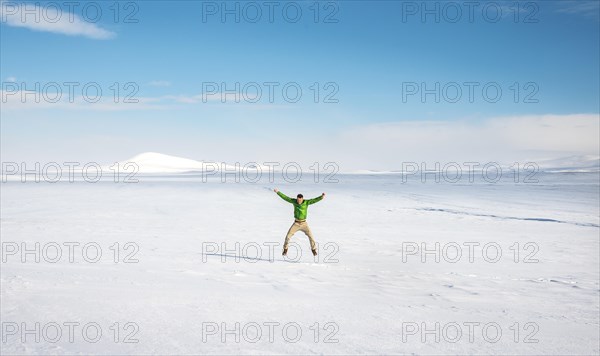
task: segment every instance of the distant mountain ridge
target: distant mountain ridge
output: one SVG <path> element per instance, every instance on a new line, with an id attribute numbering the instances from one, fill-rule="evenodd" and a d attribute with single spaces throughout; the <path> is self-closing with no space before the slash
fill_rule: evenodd
<path id="1" fill-rule="evenodd" d="M 570 171 L 573 172 L 591 172 L 600 171 L 600 156 L 584 155 L 578 156 L 571 156 L 557 159 L 547 160 L 536 162 L 539 166 L 541 170 L 547 171 L 566 172 Z"/>
<path id="2" fill-rule="evenodd" d="M 220 169 L 223 169 L 222 163 L 213 161 L 202 161 L 154 152 L 146 152 L 137 155 L 127 160 L 118 162 L 121 168 L 127 163 L 135 163 L 139 168 L 139 173 L 174 173 L 197 172 L 209 169 L 216 163 Z M 586 155 L 579 155 L 547 160 L 531 161 L 537 164 L 542 171 L 555 172 L 595 172 L 600 171 L 600 156 Z M 400 168 L 388 171 L 364 169 L 339 173 L 360 174 L 385 174 L 402 173 Z M 235 170 L 235 165 L 225 164 L 224 168 L 228 170 Z M 257 166 L 263 169 L 267 170 L 268 166 Z M 500 165 L 508 167 L 513 164 Z M 520 162 L 521 165 L 527 162 Z"/>

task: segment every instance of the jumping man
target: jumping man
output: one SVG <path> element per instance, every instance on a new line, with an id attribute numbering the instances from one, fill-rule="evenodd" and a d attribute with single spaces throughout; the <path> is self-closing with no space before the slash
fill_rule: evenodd
<path id="1" fill-rule="evenodd" d="M 306 221 L 308 205 L 316 203 L 320 201 L 325 197 L 325 193 L 316 198 L 305 200 L 304 199 L 302 194 L 298 194 L 296 199 L 292 199 L 276 189 L 273 190 L 284 200 L 294 205 L 294 213 L 295 221 L 289 229 L 285 239 L 282 256 L 287 255 L 289 240 L 298 230 L 303 232 L 309 237 L 311 248 L 313 255 L 317 255 L 316 245 L 311 231 Z"/>

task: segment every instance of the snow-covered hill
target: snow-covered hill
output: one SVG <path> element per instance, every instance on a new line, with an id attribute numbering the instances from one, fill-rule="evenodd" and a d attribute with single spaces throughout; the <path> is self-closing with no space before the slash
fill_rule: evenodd
<path id="1" fill-rule="evenodd" d="M 521 167 L 528 163 L 535 163 L 541 171 L 552 173 L 555 172 L 596 172 L 600 171 L 600 156 L 590 155 L 578 155 L 551 159 L 544 159 L 538 160 L 532 159 L 519 162 Z M 404 172 L 401 168 L 389 171 L 381 170 L 376 170 L 362 169 L 352 171 L 347 173 L 354 174 L 366 174 L 370 175 L 379 174 L 400 174 Z M 508 171 L 515 169 L 514 162 L 499 162 L 500 167 Z M 411 173 L 413 169 L 418 169 L 422 162 L 405 162 L 418 165 L 409 168 Z M 429 171 L 434 170 L 435 163 L 431 162 L 425 162 Z M 472 169 L 478 172 L 482 169 L 483 165 L 490 162 L 480 162 L 479 166 Z M 440 171 L 444 170 L 444 165 L 449 162 L 440 162 Z M 462 166 L 465 170 L 468 166 Z M 460 165 L 462 162 L 456 162 Z"/>
<path id="2" fill-rule="evenodd" d="M 538 162 L 540 169 L 547 171 L 553 171 L 564 172 L 568 171 L 573 172 L 596 172 L 600 170 L 600 156 L 584 155 L 579 155 L 577 156 L 570 156 L 557 159 L 545 160 Z"/>
<path id="3" fill-rule="evenodd" d="M 199 172 L 208 171 L 214 169 L 216 163 L 220 169 L 235 170 L 235 165 L 224 165 L 223 167 L 221 162 L 207 161 L 201 161 L 164 154 L 153 152 L 147 152 L 145 153 L 139 154 L 129 159 L 118 162 L 121 169 L 121 171 L 131 171 L 131 169 L 126 169 L 125 165 L 129 163 L 133 163 L 137 165 L 140 173 L 172 173 Z"/>

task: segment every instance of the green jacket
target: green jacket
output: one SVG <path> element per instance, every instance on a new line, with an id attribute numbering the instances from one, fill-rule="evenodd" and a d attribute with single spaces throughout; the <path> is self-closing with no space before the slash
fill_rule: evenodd
<path id="1" fill-rule="evenodd" d="M 322 200 L 324 198 L 321 196 L 311 199 L 305 199 L 302 204 L 298 204 L 296 199 L 293 199 L 287 196 L 280 191 L 276 193 L 284 200 L 294 205 L 294 215 L 295 219 L 301 220 L 305 220 L 307 216 L 307 210 L 309 205 L 316 203 Z"/>

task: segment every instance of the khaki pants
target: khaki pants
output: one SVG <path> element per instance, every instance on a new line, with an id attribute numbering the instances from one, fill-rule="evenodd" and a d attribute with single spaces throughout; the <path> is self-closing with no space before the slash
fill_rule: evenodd
<path id="1" fill-rule="evenodd" d="M 316 245 L 311 231 L 308 225 L 305 220 L 295 220 L 295 222 L 291 225 L 286 236 L 285 241 L 283 248 L 286 249 L 288 248 L 289 241 L 294 234 L 299 231 L 303 232 L 308 236 L 312 250 L 316 250 Z"/>

